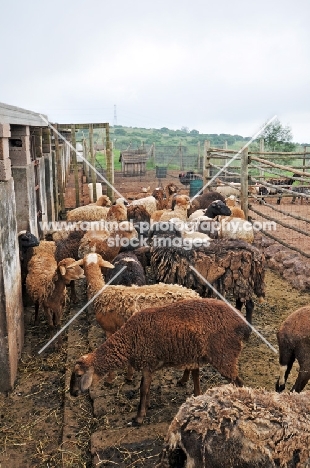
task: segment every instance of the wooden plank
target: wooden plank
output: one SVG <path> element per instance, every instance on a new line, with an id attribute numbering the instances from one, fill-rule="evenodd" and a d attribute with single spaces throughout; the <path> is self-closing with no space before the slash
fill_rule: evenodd
<path id="1" fill-rule="evenodd" d="M 91 124 L 93 129 L 104 128 L 105 128 L 110 125 L 108 124 L 110 123 L 95 123 Z M 74 124 L 76 130 L 83 129 L 89 129 L 89 123 L 85 124 Z M 58 124 L 57 127 L 59 129 L 66 130 L 66 129 L 70 130 L 72 125 L 73 124 Z"/>

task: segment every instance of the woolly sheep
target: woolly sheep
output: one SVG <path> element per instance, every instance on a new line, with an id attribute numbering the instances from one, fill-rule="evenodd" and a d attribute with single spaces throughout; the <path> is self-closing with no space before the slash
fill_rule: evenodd
<path id="1" fill-rule="evenodd" d="M 108 338 L 100 347 L 78 359 L 71 376 L 70 389 L 71 395 L 77 396 L 89 388 L 95 376 L 104 376 L 107 372 L 115 370 L 129 364 L 136 370 L 142 371 L 142 378 L 140 388 L 140 401 L 135 422 L 141 424 L 146 413 L 150 398 L 150 386 L 153 372 L 158 369 L 171 366 L 186 366 L 190 364 L 198 371 L 200 363 L 209 363 L 228 380 L 239 386 L 243 384 L 238 375 L 238 360 L 242 347 L 242 340 L 248 339 L 250 332 L 250 328 L 239 315 L 223 302 L 215 299 L 192 299 L 181 302 L 178 308 L 173 304 L 143 310 L 130 317 L 124 325 L 113 335 Z M 194 389 L 195 395 L 200 393 L 199 377 Z"/>
<path id="2" fill-rule="evenodd" d="M 133 252 L 122 252 L 115 257 L 112 262 L 114 269 L 107 269 L 105 276 L 105 281 L 107 282 L 111 281 L 110 284 L 119 285 L 130 286 L 134 285 L 141 286 L 146 284 L 146 279 L 143 267 L 140 262 L 136 256 Z M 119 272 L 125 265 L 126 269 L 119 274 Z M 114 278 L 117 273 L 119 275 L 115 278 Z"/>
<path id="3" fill-rule="evenodd" d="M 35 304 L 35 319 L 37 323 L 39 307 L 42 306 L 46 315 L 51 334 L 60 327 L 60 323 L 65 299 L 66 284 L 69 284 L 73 280 L 79 279 L 84 277 L 83 270 L 76 262 L 74 258 L 66 258 L 57 263 L 55 259 L 55 254 L 56 246 L 54 242 L 41 241 L 39 246 L 34 248 L 35 252 L 28 265 L 28 272 L 26 282 L 27 292 Z"/>
<path id="4" fill-rule="evenodd" d="M 139 286 L 134 285 L 130 287 L 118 285 L 106 286 L 102 276 L 100 268 L 114 268 L 109 262 L 104 261 L 100 255 L 92 253 L 85 256 L 78 264 L 83 266 L 86 275 L 88 298 L 90 299 L 104 288 L 94 301 L 94 309 L 97 321 L 106 333 L 107 337 L 116 332 L 126 321 L 132 315 L 143 308 L 157 306 L 169 303 L 174 303 L 186 299 L 200 297 L 197 293 L 178 285 L 158 284 Z M 132 380 L 132 373 L 129 369 L 127 376 L 127 380 Z M 114 377 L 110 374 L 107 382 L 111 382 Z"/>
<path id="5" fill-rule="evenodd" d="M 67 221 L 71 222 L 88 221 L 96 221 L 105 220 L 108 212 L 109 208 L 105 206 L 105 207 L 93 205 L 87 205 L 76 208 L 72 210 L 67 213 Z"/>
<path id="6" fill-rule="evenodd" d="M 310 466 L 310 392 L 278 395 L 277 393 L 264 390 L 244 387 L 239 388 L 230 384 L 212 388 L 202 395 L 188 398 L 182 405 L 169 427 L 163 450 L 159 458 L 156 468 L 192 468 L 196 467 L 245 468 L 291 468 L 296 467 L 305 468 Z"/>
<path id="7" fill-rule="evenodd" d="M 156 199 L 152 196 L 147 196 L 149 197 L 145 197 L 138 200 L 133 200 L 131 203 L 131 205 L 143 205 L 151 216 L 153 212 L 157 210 Z"/>
<path id="8" fill-rule="evenodd" d="M 108 211 L 106 217 L 106 221 L 108 222 L 115 221 L 119 222 L 128 220 L 127 219 L 127 209 L 125 205 L 124 204 L 116 203 L 117 204 L 111 206 Z"/>
<path id="9" fill-rule="evenodd" d="M 226 198 L 232 195 L 237 196 L 235 197 L 240 197 L 241 192 L 240 190 L 241 188 L 241 184 L 233 183 L 230 184 L 232 185 L 220 185 L 215 188 L 215 191 L 219 194 Z"/>
<path id="10" fill-rule="evenodd" d="M 131 206 L 127 206 L 127 218 L 129 222 L 131 222 L 138 233 L 139 236 L 146 237 L 148 233 L 150 224 L 150 216 L 144 206 L 140 205 L 135 205 Z"/>
<path id="11" fill-rule="evenodd" d="M 221 295 L 231 294 L 235 297 L 237 309 L 241 310 L 243 304 L 245 304 L 246 318 L 251 324 L 254 306 L 253 297 L 255 293 L 261 301 L 265 294 L 264 278 L 265 274 L 265 257 L 261 251 L 247 242 L 238 240 L 214 239 L 208 247 L 194 245 L 190 250 L 175 245 L 151 247 L 151 268 L 156 281 L 171 284 L 179 284 L 195 290 L 202 296 L 209 296 L 213 293 L 208 286 L 208 282 L 215 287 Z"/>
<path id="12" fill-rule="evenodd" d="M 284 321 L 281 325 L 277 333 L 277 337 L 279 349 L 279 353 L 280 375 L 276 384 L 276 391 L 281 392 L 285 389 L 285 385 L 296 358 L 299 365 L 299 370 L 297 378 L 293 386 L 291 391 L 301 392 L 303 390 L 310 378 L 310 343 L 309 339 L 310 335 L 310 306 L 304 306 L 291 313 Z"/>
<path id="13" fill-rule="evenodd" d="M 27 302 L 25 298 L 26 294 L 26 279 L 28 271 L 28 264 L 34 252 L 33 248 L 39 245 L 39 241 L 36 236 L 35 236 L 28 231 L 24 230 L 18 233 L 19 255 L 20 259 L 21 271 L 21 275 L 22 291 L 24 306 Z"/>
<path id="14" fill-rule="evenodd" d="M 103 195 L 99 197 L 97 201 L 86 206 L 95 206 L 93 205 L 105 207 L 106 205 L 107 207 L 111 206 L 112 203 L 109 197 L 105 195 Z"/>
<path id="15" fill-rule="evenodd" d="M 134 250 L 139 244 L 138 233 L 131 223 L 125 221 L 120 223 L 116 223 L 113 230 L 104 229 L 91 231 L 87 231 L 80 242 L 78 253 L 79 258 L 83 258 L 87 253 L 94 252 L 98 252 L 106 261 L 112 261 L 120 251 Z"/>
<path id="16" fill-rule="evenodd" d="M 201 195 L 197 196 L 191 200 L 191 207 L 189 210 L 188 214 L 190 217 L 190 214 L 198 209 L 207 209 L 212 202 L 216 200 L 220 200 L 224 202 L 225 201 L 225 197 L 220 194 L 221 193 L 210 191 L 212 192 L 207 192 Z"/>
<path id="17" fill-rule="evenodd" d="M 185 221 L 187 220 L 187 211 L 190 207 L 190 200 L 188 196 L 186 195 L 178 195 L 174 197 L 174 202 L 175 202 L 174 206 L 172 210 L 164 210 L 164 211 L 159 220 L 160 221 L 168 221 L 172 218 L 176 217 Z"/>

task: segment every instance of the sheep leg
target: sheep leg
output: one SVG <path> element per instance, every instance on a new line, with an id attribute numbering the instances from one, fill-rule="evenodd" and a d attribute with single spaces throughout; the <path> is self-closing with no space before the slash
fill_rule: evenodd
<path id="1" fill-rule="evenodd" d="M 70 282 L 70 296 L 72 303 L 77 303 L 78 301 L 78 299 L 76 293 L 75 286 L 75 282 L 76 281 L 72 280 Z"/>
<path id="2" fill-rule="evenodd" d="M 128 365 L 126 376 L 125 378 L 127 382 L 132 382 L 133 379 L 134 369 L 132 366 Z"/>
<path id="3" fill-rule="evenodd" d="M 35 315 L 34 324 L 37 325 L 39 324 L 39 303 L 37 300 L 35 303 Z"/>
<path id="4" fill-rule="evenodd" d="M 194 396 L 197 396 L 201 394 L 200 382 L 199 373 L 199 368 L 195 368 L 197 369 L 192 369 L 191 372 L 194 385 Z"/>
<path id="5" fill-rule="evenodd" d="M 133 422 L 138 425 L 142 424 L 144 418 L 146 414 L 146 410 L 149 406 L 150 398 L 150 387 L 152 379 L 152 373 L 148 370 L 143 368 L 142 375 L 140 386 L 140 400 L 137 413 L 137 416 L 135 417 Z"/>
<path id="6" fill-rule="evenodd" d="M 279 351 L 279 355 L 280 373 L 279 377 L 277 380 L 275 388 L 277 392 L 281 392 L 285 389 L 285 385 L 293 365 L 296 358 L 294 350 L 292 350 L 289 344 L 286 339 L 282 339 L 278 336 Z"/>
<path id="7" fill-rule="evenodd" d="M 245 301 L 246 316 L 246 320 L 247 320 L 249 324 L 252 324 L 252 315 L 254 308 L 254 303 L 252 299 L 250 299 Z M 243 304 L 243 303 L 238 297 L 236 300 L 236 308 L 240 311 L 241 311 Z"/>
<path id="8" fill-rule="evenodd" d="M 254 303 L 252 299 L 248 299 L 245 304 L 246 312 L 246 319 L 249 324 L 252 324 L 252 316 L 254 308 Z"/>
<path id="9" fill-rule="evenodd" d="M 305 369 L 305 367 L 300 366 L 300 370 L 299 371 L 298 376 L 295 383 L 292 388 L 291 391 L 301 392 L 304 388 L 308 382 L 310 378 L 310 370 Z"/>
<path id="10" fill-rule="evenodd" d="M 186 385 L 187 381 L 188 382 L 190 374 L 190 370 L 186 368 L 183 373 L 182 379 L 178 380 L 177 384 L 178 386 L 182 386 Z"/>

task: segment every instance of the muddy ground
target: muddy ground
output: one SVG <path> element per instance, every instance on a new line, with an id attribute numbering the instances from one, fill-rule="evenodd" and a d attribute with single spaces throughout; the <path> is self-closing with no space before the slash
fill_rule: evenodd
<path id="1" fill-rule="evenodd" d="M 69 330 L 69 347 L 66 336 L 61 351 L 56 352 L 51 350 L 38 356 L 38 350 L 47 342 L 47 328 L 43 318 L 41 327 L 33 327 L 32 308 L 27 309 L 26 342 L 18 373 L 18 378 L 14 389 L 8 396 L 0 395 L 1 443 L 0 468 L 57 467 L 88 467 L 95 466 L 153 467 L 161 447 L 169 423 L 179 407 L 192 392 L 191 381 L 185 388 L 175 385 L 182 374 L 180 370 L 169 369 L 157 373 L 152 384 L 151 405 L 143 426 L 137 428 L 131 426 L 131 418 L 135 414 L 138 402 L 139 375 L 136 375 L 133 385 L 125 384 L 121 370 L 112 388 L 105 387 L 101 381 L 91 393 L 94 403 L 88 395 L 72 399 L 68 393 L 68 381 L 73 360 L 103 340 L 102 332 L 94 322 L 90 313 L 83 312 Z M 268 271 L 266 276 L 267 290 L 265 303 L 255 305 L 254 325 L 271 344 L 276 347 L 275 332 L 281 322 L 292 310 L 309 303 L 310 295 L 296 290 L 274 273 Z M 278 371 L 277 355 L 253 333 L 245 346 L 240 361 L 240 374 L 246 385 L 273 390 Z M 225 380 L 209 366 L 201 370 L 202 390 L 212 386 L 225 384 Z M 84 287 L 80 285 L 80 301 L 77 310 L 85 303 Z M 64 321 L 74 314 L 73 308 L 65 317 Z M 291 385 L 297 369 L 289 380 Z M 67 350 L 70 356 L 67 362 Z"/>
<path id="2" fill-rule="evenodd" d="M 154 375 L 151 392 L 151 407 L 143 425 L 139 428 L 131 426 L 131 419 L 135 414 L 138 402 L 139 375 L 135 376 L 133 384 L 125 384 L 121 370 L 112 388 L 106 388 L 101 381 L 89 394 L 73 399 L 68 392 L 70 373 L 74 359 L 96 346 L 104 339 L 103 334 L 94 321 L 91 312 L 83 311 L 64 334 L 62 349 L 56 352 L 50 348 L 39 356 L 38 352 L 48 340 L 48 331 L 44 316 L 40 327 L 33 326 L 33 308 L 25 308 L 25 344 L 19 367 L 15 388 L 7 395 L 0 395 L 0 468 L 57 467 L 137 467 L 154 468 L 168 426 L 179 407 L 192 392 L 191 381 L 184 388 L 175 385 L 182 374 L 180 370 L 167 369 Z M 266 301 L 262 304 L 256 303 L 253 325 L 276 348 L 276 331 L 282 321 L 291 311 L 310 302 L 310 293 L 299 292 L 274 272 L 266 271 Z M 253 333 L 241 354 L 240 373 L 245 385 L 273 390 L 278 373 L 277 355 Z M 225 380 L 208 365 L 201 370 L 202 391 L 212 386 L 226 384 Z M 68 306 L 63 319 L 63 324 L 86 303 L 85 286 L 82 282 L 79 288 L 79 305 L 72 307 Z M 145 187 L 147 180 L 125 180 L 126 189 L 131 190 L 131 184 L 138 183 Z M 290 387 L 296 374 L 296 366 L 289 382 Z"/>

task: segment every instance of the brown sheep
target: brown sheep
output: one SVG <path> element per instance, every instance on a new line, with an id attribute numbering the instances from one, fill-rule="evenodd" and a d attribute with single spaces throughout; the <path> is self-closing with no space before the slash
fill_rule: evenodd
<path id="1" fill-rule="evenodd" d="M 195 398 L 190 397 L 182 405 L 169 427 L 164 447 L 155 468 L 217 467 L 224 468 L 274 468 L 278 467 L 287 468 L 299 467 L 306 468 L 310 466 L 310 392 L 278 395 L 274 392 L 268 392 L 264 389 L 238 388 L 232 385 L 224 385 L 220 387 L 211 388 L 204 394 Z"/>
<path id="2" fill-rule="evenodd" d="M 106 229 L 90 231 L 86 232 L 80 242 L 78 253 L 79 258 L 83 258 L 87 254 L 91 252 L 98 252 L 106 261 L 112 261 L 120 251 L 132 250 L 139 245 L 138 233 L 131 223 L 125 221 L 119 223 L 113 222 L 116 224 L 115 228 L 111 230 Z"/>
<path id="3" fill-rule="evenodd" d="M 158 284 L 139 286 L 134 286 L 110 285 L 105 287 L 105 283 L 101 273 L 101 268 L 115 268 L 110 263 L 103 260 L 100 255 L 93 253 L 87 255 L 81 260 L 78 263 L 84 267 L 87 284 L 88 299 L 96 296 L 94 302 L 94 309 L 96 316 L 96 320 L 105 332 L 107 337 L 116 332 L 126 321 L 132 315 L 143 308 L 172 303 L 179 302 L 185 299 L 196 298 L 200 296 L 197 293 L 191 290 L 178 285 L 168 284 Z M 113 374 L 110 373 L 106 383 L 111 383 L 114 378 Z M 127 380 L 132 380 L 132 370 L 128 369 Z M 98 296 L 95 295 L 102 290 Z"/>
<path id="4" fill-rule="evenodd" d="M 153 372 L 161 368 L 171 366 L 175 367 L 191 365 L 197 372 L 193 375 L 198 376 L 199 365 L 203 363 L 209 363 L 225 377 L 240 387 L 242 382 L 238 375 L 238 361 L 242 346 L 242 340 L 248 339 L 250 332 L 249 326 L 245 323 L 243 318 L 223 302 L 215 299 L 194 299 L 181 302 L 177 308 L 174 304 L 143 310 L 135 314 L 115 333 L 111 336 L 99 347 L 92 352 L 78 359 L 72 374 L 70 385 L 70 393 L 75 397 L 89 388 L 95 376 L 100 377 L 111 371 L 121 368 L 128 364 L 138 371 L 142 371 L 142 378 L 140 388 L 140 402 L 135 422 L 141 424 L 148 408 L 150 399 L 150 388 Z M 199 377 L 194 386 L 195 395 L 200 393 Z"/>
<path id="5" fill-rule="evenodd" d="M 281 392 L 285 389 L 285 385 L 296 358 L 299 365 L 299 373 L 291 391 L 301 392 L 309 381 L 310 377 L 310 343 L 309 339 L 310 335 L 310 306 L 304 306 L 291 313 L 284 321 L 281 325 L 277 333 L 277 337 L 279 349 L 279 353 L 280 375 L 276 384 L 276 391 Z"/>
<path id="6" fill-rule="evenodd" d="M 35 252 L 28 265 L 28 273 L 26 279 L 26 287 L 29 295 L 35 304 L 35 320 L 38 321 L 38 315 L 39 307 L 43 307 L 44 311 L 46 315 L 51 334 L 52 336 L 59 328 L 63 309 L 65 302 L 66 285 L 73 280 L 79 279 L 84 277 L 83 270 L 76 262 L 74 258 L 66 258 L 57 263 L 55 259 L 55 251 L 56 247 L 54 242 L 41 241 L 40 245 L 34 248 Z"/>

